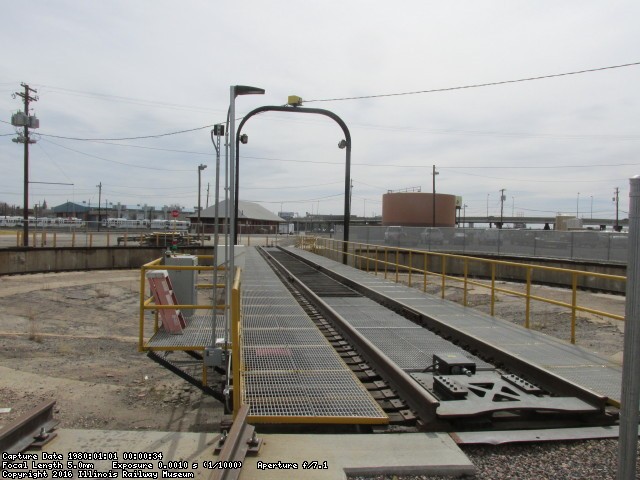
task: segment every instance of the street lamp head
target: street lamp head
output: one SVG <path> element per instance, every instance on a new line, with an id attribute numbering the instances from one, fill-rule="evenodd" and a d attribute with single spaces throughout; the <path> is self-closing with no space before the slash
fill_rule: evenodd
<path id="1" fill-rule="evenodd" d="M 247 144 L 248 142 L 248 135 L 246 134 L 242 134 L 240 137 L 240 142 L 243 144 Z"/>
<path id="2" fill-rule="evenodd" d="M 339 143 L 338 146 L 341 150 L 342 149 L 346 148 L 347 144 L 346 140 L 342 139 Z"/>
<path id="3" fill-rule="evenodd" d="M 198 167 L 199 170 L 201 171 L 207 168 L 207 165 L 201 164 Z"/>
<path id="4" fill-rule="evenodd" d="M 243 95 L 260 94 L 264 94 L 266 90 L 259 88 L 250 86 L 240 85 L 234 85 L 233 88 L 236 96 Z"/>

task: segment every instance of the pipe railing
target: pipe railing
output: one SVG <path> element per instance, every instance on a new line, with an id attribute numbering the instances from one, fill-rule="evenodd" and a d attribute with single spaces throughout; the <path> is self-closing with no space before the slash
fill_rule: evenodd
<path id="1" fill-rule="evenodd" d="M 406 275 L 408 285 L 412 287 L 416 275 L 421 276 L 422 290 L 426 293 L 430 275 L 440 280 L 440 297 L 444 298 L 448 281 L 463 284 L 463 295 L 462 304 L 467 307 L 469 286 L 488 289 L 490 293 L 490 315 L 495 316 L 495 306 L 497 294 L 511 295 L 525 299 L 525 315 L 524 326 L 531 329 L 531 300 L 541 302 L 569 309 L 571 314 L 570 335 L 571 344 L 576 342 L 576 329 L 577 313 L 582 312 L 596 315 L 624 322 L 624 316 L 584 306 L 578 303 L 578 293 L 580 280 L 589 279 L 600 279 L 626 283 L 626 277 L 585 271 L 460 255 L 383 246 L 356 242 L 345 242 L 341 240 L 318 237 L 301 237 L 297 247 L 340 261 L 339 256 L 346 252 L 351 266 L 377 275 L 383 273 L 386 280 L 392 274 L 396 283 L 400 281 L 400 274 Z M 533 277 L 536 272 L 548 272 L 568 276 L 566 284 L 571 286 L 571 301 L 567 302 L 532 294 Z M 524 292 L 496 285 L 499 267 L 524 271 Z M 461 264 L 462 275 L 447 274 L 447 266 L 455 262 Z M 471 264 L 489 273 L 482 275 L 471 275 L 470 270 Z M 478 276 L 483 276 L 489 279 L 484 281 L 478 280 Z"/>

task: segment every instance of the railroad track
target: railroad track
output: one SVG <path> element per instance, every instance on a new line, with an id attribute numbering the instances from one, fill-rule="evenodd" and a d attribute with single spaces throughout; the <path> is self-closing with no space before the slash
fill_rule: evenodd
<path id="1" fill-rule="evenodd" d="M 556 428 L 616 424 L 618 411 L 607 406 L 605 398 L 511 355 L 499 348 L 479 343 L 474 339 L 430 320 L 401 304 L 368 290 L 366 286 L 353 284 L 284 249 L 262 248 L 260 251 L 316 325 L 390 418 L 390 428 L 396 430 L 432 430 L 445 431 Z M 384 340 L 366 335 L 372 329 L 355 327 L 336 305 L 355 299 L 367 308 L 396 322 L 399 316 L 423 338 L 430 360 L 427 364 L 406 362 L 398 351 L 385 349 Z"/>

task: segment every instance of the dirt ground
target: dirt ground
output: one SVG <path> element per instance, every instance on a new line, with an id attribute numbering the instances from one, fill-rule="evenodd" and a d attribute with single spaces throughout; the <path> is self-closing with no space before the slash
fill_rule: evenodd
<path id="1" fill-rule="evenodd" d="M 64 428 L 135 429 L 169 431 L 217 431 L 224 412 L 221 405 L 137 351 L 138 333 L 139 271 L 97 271 L 0 277 L 0 410 L 10 408 L 10 413 L 0 413 L 0 427 L 46 400 L 57 399 L 56 417 Z M 603 356 L 621 360 L 623 324 L 591 314 L 580 314 L 577 329 L 578 344 Z M 532 327 L 565 340 L 569 339 L 569 311 L 553 305 L 535 303 L 532 307 Z M 624 297 L 581 292 L 578 299 L 593 308 L 624 314 Z M 497 316 L 523 324 L 524 299 L 509 295 L 501 295 L 495 305 Z M 486 291 L 475 289 L 468 293 L 468 303 L 488 313 L 490 298 Z M 541 286 L 535 293 L 567 301 L 568 292 Z M 445 293 L 446 299 L 462 300 L 462 288 L 449 287 Z M 433 285 L 428 291 L 437 295 L 439 290 Z"/>
<path id="2" fill-rule="evenodd" d="M 47 400 L 57 399 L 55 416 L 64 428 L 92 428 L 121 430 L 197 431 L 217 431 L 223 412 L 222 405 L 137 351 L 138 336 L 139 271 L 97 271 L 0 277 L 0 408 L 12 408 L 9 413 L 0 414 L 0 427 Z"/>

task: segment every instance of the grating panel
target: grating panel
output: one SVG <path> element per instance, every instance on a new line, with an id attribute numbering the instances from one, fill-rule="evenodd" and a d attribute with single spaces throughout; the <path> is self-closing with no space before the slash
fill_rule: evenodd
<path id="1" fill-rule="evenodd" d="M 424 294 L 424 301 L 417 299 L 404 300 L 404 303 L 426 315 L 516 355 L 527 361 L 541 365 L 567 379 L 619 402 L 620 396 L 621 372 L 619 367 L 596 355 L 586 356 L 583 350 L 578 347 L 564 343 L 541 333 L 525 329 L 518 325 L 514 325 L 428 294 Z M 371 274 L 351 268 L 347 268 L 337 262 L 308 252 L 296 250 L 296 254 L 315 262 L 330 270 L 358 283 L 369 286 L 372 290 L 383 293 L 394 299 L 402 297 L 414 296 L 416 290 L 401 286 L 387 287 L 395 276 L 389 271 L 389 280 L 383 280 L 383 273 L 374 278 Z"/>
<path id="2" fill-rule="evenodd" d="M 354 422 L 358 419 L 378 419 L 384 424 L 388 418 L 359 382 L 353 382 L 352 372 L 334 371 L 322 372 L 243 372 L 244 387 L 243 392 L 243 403 L 250 403 L 249 416 L 287 417 L 305 416 L 347 418 Z"/>
<path id="3" fill-rule="evenodd" d="M 245 346 L 270 345 L 311 345 L 326 344 L 326 339 L 317 328 L 299 329 L 247 329 L 243 330 L 243 341 Z"/>
<path id="4" fill-rule="evenodd" d="M 248 371 L 263 370 L 275 371 L 280 370 L 293 370 L 294 368 L 291 349 L 286 346 L 260 346 L 252 347 L 244 346 L 242 350 L 242 356 L 244 368 Z"/>
<path id="5" fill-rule="evenodd" d="M 186 320 L 188 321 L 185 329 L 183 329 L 182 334 L 171 334 L 161 328 L 147 342 L 146 347 L 153 349 L 183 349 L 189 347 L 195 350 L 201 350 L 212 344 L 212 335 L 211 337 L 213 315 L 209 314 L 197 314 Z M 224 318 L 218 315 L 216 329 L 216 338 L 224 337 Z"/>
<path id="6" fill-rule="evenodd" d="M 387 417 L 298 304 L 282 283 L 279 288 L 271 284 L 268 291 L 259 287 L 263 282 L 278 279 L 255 249 L 249 249 L 243 281 L 243 321 L 242 347 L 243 369 L 241 376 L 243 403 L 250 403 L 250 416 L 262 417 L 262 421 L 276 421 L 315 422 L 318 417 L 328 417 L 332 423 L 388 423 Z"/>
<path id="7" fill-rule="evenodd" d="M 298 304 L 282 305 L 276 305 L 272 306 L 267 304 L 263 305 L 249 305 L 245 306 L 243 301 L 243 313 L 251 315 L 289 315 L 304 314 L 304 310 Z M 294 301 L 292 297 L 291 301 Z"/>
<path id="8" fill-rule="evenodd" d="M 243 316 L 243 325 L 245 329 L 254 328 L 315 328 L 315 324 L 313 322 L 308 316 L 304 315 L 252 315 L 248 314 Z"/>
<path id="9" fill-rule="evenodd" d="M 621 381 L 622 371 L 621 367 L 605 369 L 599 365 L 595 366 L 560 367 L 550 366 L 546 368 L 550 371 L 579 385 L 582 385 L 596 392 L 609 398 L 618 400 L 621 399 Z M 606 375 L 602 375 L 603 371 L 613 373 Z"/>

